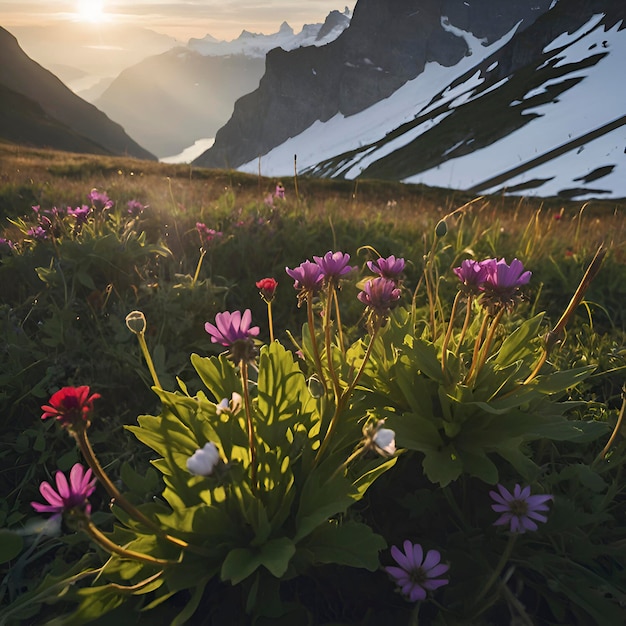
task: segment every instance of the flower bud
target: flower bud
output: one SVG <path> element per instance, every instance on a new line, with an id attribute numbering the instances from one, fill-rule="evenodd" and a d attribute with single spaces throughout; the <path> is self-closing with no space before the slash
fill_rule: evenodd
<path id="1" fill-rule="evenodd" d="M 131 312 L 127 315 L 125 320 L 126 324 L 130 331 L 136 334 L 144 334 L 146 327 L 146 320 L 145 315 L 140 311 L 136 310 Z"/>
<path id="2" fill-rule="evenodd" d="M 440 238 L 444 237 L 447 233 L 448 229 L 445 219 L 441 219 L 436 226 L 435 231 L 436 237 Z"/>

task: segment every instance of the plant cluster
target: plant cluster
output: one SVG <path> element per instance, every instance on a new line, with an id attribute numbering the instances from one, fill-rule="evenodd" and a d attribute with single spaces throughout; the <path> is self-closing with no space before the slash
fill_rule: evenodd
<path id="1" fill-rule="evenodd" d="M 406 287 L 404 257 L 376 255 L 365 264 L 370 273 L 360 276 L 348 253 L 334 250 L 287 268 L 303 318 L 302 333 L 276 332 L 273 311 L 279 284 L 274 277 L 254 281 L 267 311 L 269 342 L 263 342 L 250 309 L 221 311 L 203 325 L 210 342 L 224 352 L 210 357 L 194 353 L 190 360 L 202 386 L 194 391 L 178 376 L 175 386 L 163 385 L 146 341 L 149 317 L 137 309 L 126 316 L 126 326 L 137 338 L 160 408 L 124 428 L 151 451 L 151 467 L 143 475 L 127 467 L 122 491 L 95 454 L 90 435 L 94 404 L 105 399 L 85 385 L 62 387 L 42 408 L 44 421 L 51 417 L 72 439 L 88 467 L 74 463 L 68 477 L 56 472 L 55 487 L 43 480 L 34 510 L 53 514 L 45 533 L 63 528 L 89 538 L 95 548 L 58 569 L 7 608 L 5 621 L 30 615 L 39 603 L 75 602 L 77 608 L 56 618 L 65 624 L 82 624 L 131 611 L 138 622 L 158 606 L 166 623 L 220 623 L 219 597 L 227 598 L 230 623 L 389 623 L 425 621 L 432 624 L 565 623 L 597 619 L 617 625 L 626 595 L 626 581 L 620 565 L 625 537 L 617 524 L 625 500 L 619 477 L 625 456 L 617 435 L 624 408 L 607 444 L 612 425 L 587 413 L 571 391 L 591 376 L 596 366 L 559 367 L 552 355 L 599 269 L 606 251 L 599 250 L 557 323 L 547 328 L 542 313 L 525 316 L 521 304 L 532 275 L 519 260 L 465 258 L 452 270 L 457 290 L 450 306 L 445 302 L 438 261 L 449 227 L 444 219 L 435 228 L 416 289 Z M 335 604 L 327 585 L 343 577 L 343 593 L 361 597 Z M 362 311 L 356 324 L 344 321 L 358 302 Z M 98 513 L 91 501 L 102 488 L 107 494 Z M 197 225 L 203 244 L 218 233 Z M 202 250 L 192 284 L 196 284 L 204 256 Z"/>

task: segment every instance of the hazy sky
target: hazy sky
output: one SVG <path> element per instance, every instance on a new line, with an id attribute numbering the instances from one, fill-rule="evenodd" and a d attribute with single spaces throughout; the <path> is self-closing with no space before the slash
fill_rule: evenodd
<path id="1" fill-rule="evenodd" d="M 281 21 L 287 21 L 297 33 L 304 23 L 317 23 L 322 21 L 331 10 L 343 10 L 347 6 L 352 10 L 357 0 L 143 0 L 125 1 L 119 0 L 69 0 L 65 1 L 37 0 L 0 0 L 0 25 L 10 30 L 12 26 L 35 25 L 52 25 L 62 20 L 120 23 L 139 25 L 174 36 L 184 41 L 191 37 L 200 37 L 209 34 L 220 39 L 234 39 L 244 29 L 254 32 L 272 33 L 277 31 Z"/>

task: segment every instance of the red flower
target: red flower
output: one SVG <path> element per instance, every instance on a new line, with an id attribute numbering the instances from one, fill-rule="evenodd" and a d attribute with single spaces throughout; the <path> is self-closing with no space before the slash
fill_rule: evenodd
<path id="1" fill-rule="evenodd" d="M 49 405 L 44 405 L 41 407 L 44 412 L 41 418 L 55 417 L 65 427 L 69 427 L 81 424 L 89 424 L 89 415 L 93 410 L 93 401 L 101 397 L 99 394 L 95 393 L 91 395 L 89 386 L 80 386 L 78 387 L 64 387 L 52 395 L 49 401 Z"/>
<path id="2" fill-rule="evenodd" d="M 264 278 L 257 282 L 256 283 L 256 287 L 260 290 L 260 294 L 263 299 L 267 302 L 271 302 L 275 295 L 276 289 L 279 283 L 273 278 Z"/>

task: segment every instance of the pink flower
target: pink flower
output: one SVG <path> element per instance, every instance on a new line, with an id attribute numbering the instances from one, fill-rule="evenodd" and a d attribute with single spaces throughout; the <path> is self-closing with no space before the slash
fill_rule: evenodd
<path id="1" fill-rule="evenodd" d="M 518 484 L 515 485 L 512 494 L 502 484 L 497 485 L 498 492 L 490 490 L 489 494 L 496 503 L 491 508 L 495 511 L 502 514 L 493 525 L 501 525 L 510 524 L 510 532 L 522 534 L 528 531 L 534 531 L 538 529 L 536 521 L 544 523 L 548 520 L 545 514 L 549 509 L 547 502 L 554 499 L 552 495 L 531 495 L 530 485 L 523 488 Z"/>
<path id="2" fill-rule="evenodd" d="M 263 299 L 267 302 L 271 302 L 274 298 L 278 283 L 274 278 L 265 278 L 256 282 L 256 287 L 260 290 L 260 294 Z"/>
<path id="3" fill-rule="evenodd" d="M 335 252 L 328 251 L 323 257 L 314 256 L 313 258 L 316 264 L 320 267 L 323 277 L 327 280 L 336 280 L 352 271 L 354 267 L 347 265 L 350 259 L 350 255 L 339 251 Z"/>
<path id="4" fill-rule="evenodd" d="M 362 291 L 358 293 L 357 298 L 366 305 L 373 311 L 379 315 L 386 316 L 401 297 L 401 291 L 393 280 L 380 276 L 369 280 L 365 284 Z"/>
<path id="5" fill-rule="evenodd" d="M 304 292 L 316 293 L 321 287 L 323 279 L 322 270 L 318 264 L 307 260 L 294 269 L 286 268 L 286 272 L 290 277 L 294 279 L 294 288 Z"/>
<path id="6" fill-rule="evenodd" d="M 520 288 L 529 282 L 532 274 L 530 271 L 525 271 L 522 262 L 515 258 L 509 266 L 504 259 L 492 259 L 482 262 L 487 272 L 483 285 L 483 293 L 482 303 L 491 310 L 495 310 L 503 308 L 512 309 L 521 298 Z"/>
<path id="7" fill-rule="evenodd" d="M 89 515 L 92 510 L 87 498 L 95 491 L 96 479 L 92 477 L 91 469 L 85 469 L 80 463 L 76 463 L 71 469 L 69 483 L 63 472 L 57 471 L 55 475 L 56 491 L 48 482 L 43 481 L 40 486 L 40 493 L 49 504 L 43 504 L 36 502 L 31 502 L 31 506 L 39 513 L 54 513 L 56 517 L 77 508 Z"/>
<path id="8" fill-rule="evenodd" d="M 404 553 L 397 546 L 392 546 L 391 554 L 399 567 L 393 566 L 388 566 L 383 569 L 393 578 L 405 597 L 412 602 L 420 601 L 426 599 L 427 591 L 433 591 L 449 583 L 448 579 L 439 577 L 449 570 L 449 566 L 440 562 L 442 557 L 437 550 L 429 550 L 425 557 L 421 544 L 414 544 L 409 540 L 404 540 Z"/>
<path id="9" fill-rule="evenodd" d="M 488 275 L 488 266 L 493 260 L 490 259 L 479 262 L 471 259 L 464 259 L 459 267 L 453 268 L 453 271 L 462 283 L 462 292 L 474 294 L 479 293 Z"/>
<path id="10" fill-rule="evenodd" d="M 240 341 L 248 341 L 253 337 L 258 335 L 260 330 L 258 326 L 251 327 L 251 313 L 250 309 L 246 309 L 243 314 L 239 311 L 218 313 L 215 318 L 215 325 L 208 322 L 205 325 L 205 330 L 211 337 L 211 341 L 229 347 Z"/>

